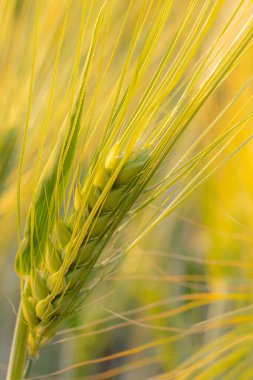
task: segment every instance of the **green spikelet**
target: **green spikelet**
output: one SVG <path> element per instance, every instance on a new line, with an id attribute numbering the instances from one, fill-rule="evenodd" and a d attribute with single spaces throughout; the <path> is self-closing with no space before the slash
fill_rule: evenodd
<path id="1" fill-rule="evenodd" d="M 95 223 L 91 226 L 89 234 L 91 238 L 94 238 L 104 234 L 106 230 L 112 221 L 111 218 L 111 213 L 107 212 L 109 213 L 106 213 L 100 214 L 94 222 Z"/>
<path id="2" fill-rule="evenodd" d="M 53 305 L 52 305 L 50 301 L 50 297 L 48 297 L 46 298 L 41 300 L 37 303 L 35 308 L 37 317 L 43 322 L 46 323 L 51 317 L 54 311 Z"/>
<path id="3" fill-rule="evenodd" d="M 48 276 L 46 284 L 49 291 L 52 292 L 54 291 L 55 295 L 56 294 L 62 293 L 67 284 L 65 278 L 63 277 L 62 276 L 60 271 L 58 271 Z"/>
<path id="4" fill-rule="evenodd" d="M 129 161 L 127 161 L 120 172 L 115 181 L 115 184 L 122 185 L 124 185 L 128 183 L 133 180 L 134 177 L 140 172 L 148 158 L 148 150 L 144 149 L 140 152 L 134 154 Z"/>
<path id="5" fill-rule="evenodd" d="M 34 274 L 33 280 L 31 283 L 31 285 L 34 297 L 38 299 L 42 299 L 48 296 L 48 289 L 44 280 L 37 270 L 36 270 Z"/>
<path id="6" fill-rule="evenodd" d="M 123 157 L 119 146 L 120 145 L 116 144 L 115 145 L 111 150 L 107 156 L 105 162 L 104 168 L 106 172 L 112 173 L 117 167 L 119 165 L 122 158 Z"/>
<path id="7" fill-rule="evenodd" d="M 63 295 L 57 297 L 53 302 L 54 311 L 56 316 L 60 316 L 66 309 L 71 301 L 73 297 L 73 293 L 71 292 L 72 291 L 68 292 Z"/>
<path id="8" fill-rule="evenodd" d="M 55 227 L 52 238 L 53 241 L 62 248 L 63 248 L 67 245 L 70 240 L 71 236 L 71 232 L 66 224 L 65 224 L 60 218 L 58 222 L 55 226 Z"/>
<path id="9" fill-rule="evenodd" d="M 83 269 L 84 268 L 76 268 L 71 271 L 70 270 L 66 276 L 66 278 L 68 290 L 72 289 L 73 287 L 77 285 L 82 281 Z"/>
<path id="10" fill-rule="evenodd" d="M 61 251 L 55 247 L 52 243 L 50 239 L 49 239 L 47 243 L 46 250 L 45 261 L 47 269 L 50 273 L 54 273 L 58 271 L 61 267 L 62 266 Z"/>
<path id="11" fill-rule="evenodd" d="M 109 195 L 107 195 L 102 207 L 105 212 L 108 212 L 114 208 L 117 208 L 122 200 L 123 200 L 124 196 L 127 195 L 126 189 L 125 186 L 114 186 L 108 194 Z"/>
<path id="12" fill-rule="evenodd" d="M 24 317 L 29 325 L 33 326 L 37 324 L 37 319 L 33 303 L 31 298 L 26 297 L 22 297 L 22 301 L 21 301 Z"/>
<path id="13" fill-rule="evenodd" d="M 84 264 L 88 262 L 93 258 L 94 254 L 99 245 L 98 239 L 89 239 L 89 241 L 88 241 L 81 246 L 79 250 L 78 257 L 75 259 L 74 264 L 79 265 L 80 265 Z"/>

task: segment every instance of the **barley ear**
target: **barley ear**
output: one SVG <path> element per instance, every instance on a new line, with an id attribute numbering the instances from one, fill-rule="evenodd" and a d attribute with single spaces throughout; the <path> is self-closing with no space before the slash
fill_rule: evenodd
<path id="1" fill-rule="evenodd" d="M 129 194 L 129 190 L 134 186 L 135 180 L 142 174 L 142 169 L 147 162 L 149 155 L 147 148 L 134 151 L 125 159 L 124 153 L 116 154 L 115 149 L 109 152 L 104 162 L 98 170 L 99 175 L 95 176 L 91 188 L 85 207 L 81 207 L 84 195 L 78 187 L 78 200 L 75 199 L 73 210 L 66 221 L 59 219 L 56 223 L 51 234 L 48 239 L 45 259 L 42 266 L 30 275 L 25 288 L 30 290 L 22 293 L 22 305 L 23 313 L 29 327 L 30 337 L 28 342 L 30 355 L 36 356 L 35 347 L 38 351 L 41 342 L 46 341 L 54 334 L 57 324 L 65 320 L 67 316 L 76 311 L 80 303 L 80 299 L 84 299 L 89 292 L 90 282 L 99 269 L 94 266 L 106 243 L 117 227 L 112 222 L 120 205 L 122 206 Z M 114 174 L 122 159 L 124 163 L 115 178 L 98 211 L 83 238 L 80 246 L 74 255 L 72 251 L 72 241 L 82 233 L 81 221 L 84 227 L 86 222 L 91 215 L 96 204 L 101 198 L 103 191 Z M 80 218 L 77 236 L 73 236 L 80 211 L 85 210 L 84 218 Z M 110 263 L 105 261 L 100 267 L 101 271 Z M 122 217 L 118 222 L 118 224 L 122 221 Z"/>

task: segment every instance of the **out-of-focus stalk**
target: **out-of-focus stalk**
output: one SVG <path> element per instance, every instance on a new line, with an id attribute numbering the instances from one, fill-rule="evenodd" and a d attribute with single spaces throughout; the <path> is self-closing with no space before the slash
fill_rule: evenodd
<path id="1" fill-rule="evenodd" d="M 19 310 L 17 318 L 12 345 L 9 362 L 6 380 L 18 380 L 22 378 L 23 370 L 25 362 L 26 350 L 26 346 L 28 330 L 27 325 L 23 317 L 22 307 L 19 307 Z"/>

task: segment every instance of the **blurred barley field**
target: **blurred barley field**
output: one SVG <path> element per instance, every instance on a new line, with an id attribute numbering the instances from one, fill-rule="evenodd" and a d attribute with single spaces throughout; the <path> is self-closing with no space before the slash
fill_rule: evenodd
<path id="1" fill-rule="evenodd" d="M 149 137 L 157 133 L 168 115 L 176 120 L 202 84 L 208 83 L 217 62 L 225 60 L 233 43 L 239 52 L 241 44 L 240 36 L 245 25 L 249 25 L 248 39 L 242 55 L 234 57 L 223 76 L 208 94 L 196 111 L 189 118 L 189 125 L 160 167 L 156 177 L 151 180 L 151 187 L 162 183 L 171 169 L 181 161 L 184 174 L 126 225 L 121 235 L 115 239 L 115 246 L 127 247 L 127 254 L 122 263 L 114 268 L 95 289 L 77 314 L 73 315 L 42 350 L 29 375 L 31 379 L 144 380 L 180 379 L 195 380 L 253 380 L 253 176 L 252 143 L 253 79 L 253 2 L 249 0 L 159 1 L 101 0 L 0 0 L 0 232 L 0 337 L 0 378 L 5 379 L 20 294 L 19 279 L 13 268 L 15 255 L 22 238 L 27 213 L 38 179 L 57 140 L 60 127 L 66 118 L 81 76 L 76 67 L 85 65 L 95 23 L 103 5 L 104 17 L 87 82 L 82 124 L 73 169 L 75 173 L 85 171 L 105 129 L 106 122 L 114 106 L 123 105 L 126 96 L 130 98 L 118 127 L 118 135 L 123 132 L 167 51 L 171 47 L 170 59 L 166 63 L 164 75 L 157 80 L 157 87 L 146 100 L 150 105 L 137 122 L 147 124 Z M 206 149 L 195 167 L 191 160 Z M 188 84 L 199 69 L 194 85 L 188 89 Z M 216 143 L 231 128 L 231 135 Z M 152 114 L 159 102 L 159 112 Z"/>

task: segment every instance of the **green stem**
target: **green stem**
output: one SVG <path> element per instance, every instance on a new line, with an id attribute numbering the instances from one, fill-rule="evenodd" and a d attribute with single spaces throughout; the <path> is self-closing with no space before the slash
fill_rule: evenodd
<path id="1" fill-rule="evenodd" d="M 33 364 L 33 359 L 30 357 L 29 357 L 25 366 L 25 368 L 23 372 L 23 377 L 24 379 L 28 378 Z"/>
<path id="2" fill-rule="evenodd" d="M 19 311 L 17 317 L 15 329 L 12 344 L 8 368 L 6 380 L 19 380 L 22 378 L 22 374 L 24 366 L 26 354 L 26 348 L 28 329 L 26 324 L 24 320 L 22 309 L 20 304 Z"/>

